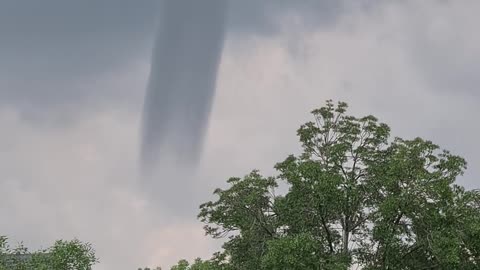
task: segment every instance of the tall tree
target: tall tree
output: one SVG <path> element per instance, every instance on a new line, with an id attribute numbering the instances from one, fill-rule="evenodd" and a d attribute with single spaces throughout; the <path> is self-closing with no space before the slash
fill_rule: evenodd
<path id="1" fill-rule="evenodd" d="M 302 146 L 302 153 L 298 156 L 291 155 L 275 166 L 279 174 L 275 177 L 263 177 L 257 170 L 242 178 L 231 178 L 227 189 L 216 189 L 217 200 L 201 204 L 199 218 L 206 223 L 205 232 L 215 238 L 226 238 L 221 255 L 223 266 L 238 270 L 263 269 L 345 269 L 355 265 L 367 269 L 480 269 L 480 194 L 476 191 L 468 191 L 454 182 L 466 169 L 466 160 L 443 149 L 429 141 L 418 138 L 411 140 L 390 137 L 390 128 L 373 116 L 355 117 L 347 114 L 348 104 L 341 102 L 336 105 L 328 100 L 326 106 L 313 111 L 313 121 L 305 123 L 297 132 Z M 274 192 L 280 182 L 286 183 L 289 189 L 286 194 L 277 197 Z"/>

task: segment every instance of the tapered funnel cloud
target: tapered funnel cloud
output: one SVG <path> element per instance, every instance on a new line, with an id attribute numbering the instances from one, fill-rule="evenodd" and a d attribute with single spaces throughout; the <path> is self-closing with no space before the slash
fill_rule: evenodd
<path id="1" fill-rule="evenodd" d="M 214 95 L 217 72 L 223 46 L 226 11 L 226 0 L 163 0 L 161 4 L 161 13 L 159 27 L 152 57 L 151 70 L 144 108 L 142 137 L 141 162 L 143 173 L 147 173 L 156 167 L 161 160 L 166 159 L 186 165 L 195 165 L 200 155 Z"/>

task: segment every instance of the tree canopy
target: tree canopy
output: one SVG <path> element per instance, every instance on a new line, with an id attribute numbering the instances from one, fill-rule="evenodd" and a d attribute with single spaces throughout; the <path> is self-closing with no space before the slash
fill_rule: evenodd
<path id="1" fill-rule="evenodd" d="M 49 248 L 33 252 L 29 252 L 27 248 L 22 245 L 12 248 L 8 245 L 6 236 L 0 236 L 0 270 L 28 270 L 32 269 L 41 270 L 89 270 L 94 264 L 98 262 L 93 249 L 89 243 L 84 243 L 76 239 L 69 241 L 60 240 L 55 242 L 54 245 Z"/>
<path id="2" fill-rule="evenodd" d="M 275 165 L 278 175 L 271 177 L 264 177 L 256 170 L 241 178 L 235 177 L 228 179 L 228 189 L 215 189 L 216 200 L 207 202 L 200 206 L 199 219 L 205 223 L 205 233 L 211 237 L 225 240 L 223 250 L 207 261 L 197 260 L 191 266 L 184 260 L 171 270 L 190 269 L 242 270 L 263 269 L 267 270 L 280 269 L 296 270 L 313 269 L 348 269 L 354 267 L 370 270 L 379 269 L 480 269 L 480 193 L 476 190 L 467 190 L 455 182 L 463 174 L 467 164 L 464 159 L 447 151 L 430 141 L 419 138 L 405 139 L 390 136 L 390 128 L 373 116 L 356 117 L 347 114 L 347 103 L 327 101 L 325 106 L 312 112 L 313 120 L 302 125 L 297 132 L 302 148 L 300 156 L 291 155 Z M 288 191 L 283 194 L 276 194 L 279 185 L 288 185 Z"/>

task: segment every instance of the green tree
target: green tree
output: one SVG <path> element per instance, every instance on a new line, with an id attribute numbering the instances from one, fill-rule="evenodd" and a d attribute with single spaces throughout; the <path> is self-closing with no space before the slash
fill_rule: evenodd
<path id="1" fill-rule="evenodd" d="M 238 270 L 263 269 L 346 269 L 354 264 L 366 269 L 480 269 L 480 194 L 476 191 L 468 191 L 454 183 L 466 168 L 465 160 L 442 149 L 429 141 L 418 138 L 411 140 L 390 137 L 390 128 L 373 116 L 357 117 L 347 115 L 348 104 L 341 102 L 336 105 L 328 100 L 326 106 L 313 111 L 313 121 L 305 123 L 297 132 L 302 146 L 302 154 L 298 156 L 291 155 L 275 166 L 279 173 L 277 177 L 264 177 L 256 170 L 243 178 L 232 178 L 228 180 L 229 188 L 214 190 L 217 200 L 201 204 L 199 217 L 205 224 L 206 234 L 216 238 L 226 238 L 221 255 L 223 266 Z M 279 182 L 286 183 L 289 188 L 287 193 L 280 196 L 274 194 Z"/>
<path id="2" fill-rule="evenodd" d="M 195 259 L 193 263 L 190 265 L 188 261 L 184 260 L 180 260 L 177 264 L 177 265 L 171 267 L 171 270 L 223 270 L 226 268 L 222 268 L 222 265 L 217 263 L 215 259 L 203 261 L 202 259 L 198 258 L 196 259 Z"/>
<path id="3" fill-rule="evenodd" d="M 93 249 L 89 243 L 83 243 L 76 239 L 69 241 L 60 240 L 55 242 L 53 246 L 49 248 L 33 252 L 30 252 L 21 244 L 13 249 L 9 247 L 6 237 L 2 236 L 0 238 L 0 270 L 26 270 L 30 269 L 47 270 L 89 270 L 94 264 L 98 262 Z"/>

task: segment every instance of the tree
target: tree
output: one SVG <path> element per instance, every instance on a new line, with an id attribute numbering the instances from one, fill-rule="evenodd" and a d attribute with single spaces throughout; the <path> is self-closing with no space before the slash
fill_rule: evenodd
<path id="1" fill-rule="evenodd" d="M 53 246 L 49 248 L 30 253 L 27 248 L 22 245 L 12 249 L 8 245 L 6 237 L 2 236 L 0 238 L 0 270 L 25 270 L 29 269 L 48 270 L 89 270 L 94 264 L 98 262 L 93 249 L 89 243 L 83 243 L 76 239 L 69 241 L 60 240 L 55 242 Z"/>
<path id="2" fill-rule="evenodd" d="M 209 260 L 203 261 L 202 259 L 198 258 L 194 260 L 193 264 L 190 265 L 188 261 L 184 260 L 180 260 L 177 264 L 177 265 L 171 267 L 171 270 L 223 270 L 222 266 L 218 264 L 217 264 L 215 260 Z"/>
<path id="3" fill-rule="evenodd" d="M 218 200 L 201 204 L 199 217 L 205 224 L 205 233 L 215 238 L 226 238 L 222 252 L 223 266 L 238 270 L 263 269 L 346 269 L 354 265 L 367 269 L 480 269 L 480 194 L 476 191 L 468 191 L 455 183 L 458 176 L 462 175 L 466 167 L 465 159 L 452 154 L 429 141 L 418 138 L 411 140 L 390 137 L 390 128 L 373 116 L 355 117 L 346 114 L 348 106 L 342 101 L 335 106 L 332 101 L 327 101 L 326 106 L 313 111 L 313 121 L 303 124 L 297 132 L 302 146 L 302 154 L 298 156 L 291 155 L 274 167 L 280 173 L 275 177 L 264 177 L 256 170 L 243 178 L 232 178 L 228 180 L 229 188 L 214 190 Z M 289 190 L 285 195 L 274 195 L 279 182 L 288 184 Z"/>
<path id="4" fill-rule="evenodd" d="M 266 252 L 266 247 L 265 243 L 275 237 L 276 221 L 276 216 L 274 212 L 274 196 L 271 192 L 277 185 L 274 178 L 264 178 L 256 171 L 254 171 L 243 179 L 237 178 L 232 178 L 227 181 L 232 187 L 227 190 L 217 189 L 214 193 L 219 196 L 219 200 L 215 202 L 209 202 L 201 205 L 201 211 L 199 215 L 201 220 L 208 223 L 205 227 L 207 234 L 211 235 L 215 238 L 221 238 L 232 233 L 240 232 L 242 233 L 230 235 L 230 239 L 225 245 L 230 260 L 243 269 L 255 269 L 261 262 L 262 255 Z"/>

